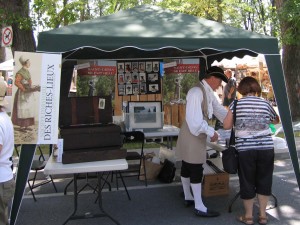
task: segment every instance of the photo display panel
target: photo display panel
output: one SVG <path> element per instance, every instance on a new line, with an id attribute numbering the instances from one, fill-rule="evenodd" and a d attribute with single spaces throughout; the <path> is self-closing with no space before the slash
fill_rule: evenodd
<path id="1" fill-rule="evenodd" d="M 160 65 L 160 61 L 156 60 L 156 61 L 117 61 L 118 91 L 118 95 L 121 96 L 133 95 L 156 94 L 161 94 L 161 82 Z"/>

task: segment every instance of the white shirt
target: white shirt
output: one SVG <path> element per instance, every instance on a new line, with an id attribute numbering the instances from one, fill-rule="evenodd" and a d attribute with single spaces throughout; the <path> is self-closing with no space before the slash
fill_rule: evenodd
<path id="1" fill-rule="evenodd" d="M 189 90 L 186 98 L 187 102 L 186 107 L 186 118 L 185 118 L 191 133 L 197 137 L 201 132 L 207 134 L 207 136 L 212 137 L 214 134 L 214 128 L 209 126 L 207 122 L 203 118 L 202 106 L 201 106 L 203 99 L 203 95 L 202 90 L 198 87 L 194 87 Z M 214 94 L 214 92 L 204 79 L 202 83 L 206 92 L 208 108 L 208 116 L 211 120 L 213 113 L 222 123 L 228 111 L 220 104 Z"/>
<path id="2" fill-rule="evenodd" d="M 0 183 L 8 181 L 12 179 L 13 179 L 13 173 L 11 168 L 12 162 L 8 159 L 12 156 L 14 147 L 14 138 L 13 125 L 9 116 L 8 116 L 6 112 L 0 112 L 0 144 L 2 145 L 2 149 L 0 152 Z"/>

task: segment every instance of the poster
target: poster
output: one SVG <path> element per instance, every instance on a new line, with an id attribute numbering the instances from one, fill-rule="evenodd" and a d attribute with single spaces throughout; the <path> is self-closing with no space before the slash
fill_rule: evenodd
<path id="1" fill-rule="evenodd" d="M 76 71 L 77 69 L 77 76 L 73 75 L 73 86 L 77 88 L 73 91 L 77 93 L 74 95 L 78 97 L 89 96 L 108 96 L 114 93 L 115 87 L 115 77 L 117 69 L 116 66 L 116 61 L 106 60 L 77 60 Z"/>
<path id="2" fill-rule="evenodd" d="M 15 144 L 50 144 L 57 143 L 58 139 L 58 121 L 59 109 L 60 89 L 61 67 L 61 54 L 49 54 L 26 52 L 15 52 L 15 65 L 13 77 L 12 98 L 13 101 L 11 118 L 14 125 L 15 136 Z"/>

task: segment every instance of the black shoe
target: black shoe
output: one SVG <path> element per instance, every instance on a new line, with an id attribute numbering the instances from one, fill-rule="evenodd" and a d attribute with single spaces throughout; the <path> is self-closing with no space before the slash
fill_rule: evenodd
<path id="1" fill-rule="evenodd" d="M 207 209 L 207 212 L 203 212 L 199 210 L 195 209 L 195 213 L 197 216 L 204 217 L 216 217 L 220 215 L 220 213 L 212 210 Z"/>
<path id="2" fill-rule="evenodd" d="M 186 207 L 194 206 L 194 200 L 185 200 L 185 202 L 184 202 Z"/>

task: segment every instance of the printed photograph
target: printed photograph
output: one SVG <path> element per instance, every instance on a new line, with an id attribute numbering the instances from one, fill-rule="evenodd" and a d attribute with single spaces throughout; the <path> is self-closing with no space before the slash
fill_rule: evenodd
<path id="1" fill-rule="evenodd" d="M 159 62 L 158 61 L 154 61 L 153 64 L 153 72 L 159 72 Z"/>
<path id="2" fill-rule="evenodd" d="M 118 72 L 119 73 L 123 73 L 124 71 L 124 63 L 119 63 L 117 64 Z"/>
<path id="3" fill-rule="evenodd" d="M 147 63 L 146 61 L 146 71 L 148 72 L 152 72 L 152 61 L 148 61 Z"/>

